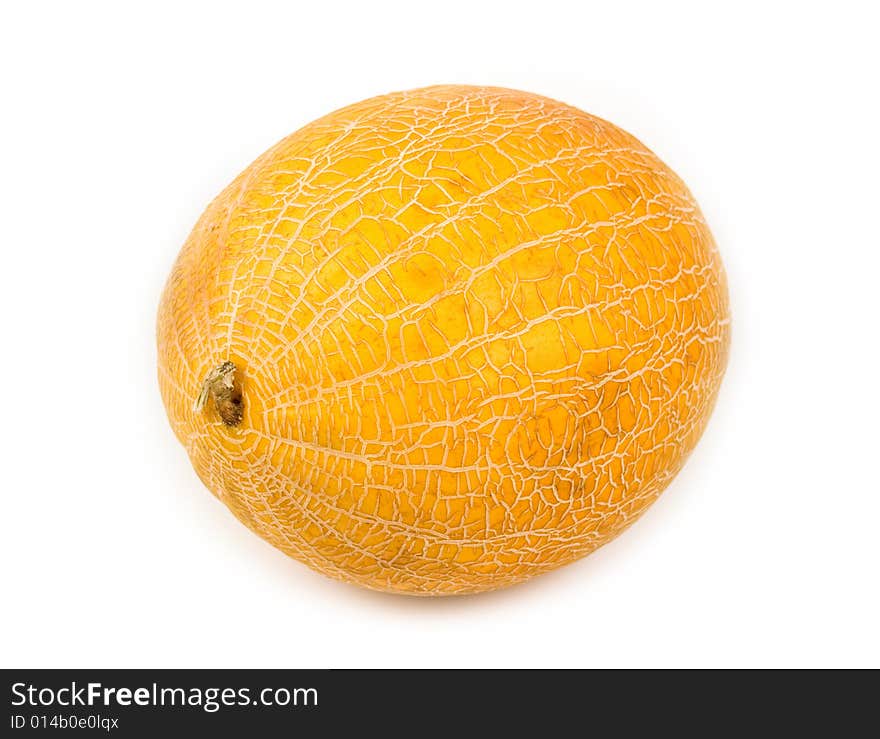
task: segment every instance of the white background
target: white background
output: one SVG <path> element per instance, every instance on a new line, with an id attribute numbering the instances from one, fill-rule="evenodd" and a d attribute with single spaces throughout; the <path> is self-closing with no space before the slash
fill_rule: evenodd
<path id="1" fill-rule="evenodd" d="M 3 341 L 0 422 L 2 469 L 0 654 L 3 666 L 280 666 L 880 666 L 878 321 L 880 181 L 877 24 L 865 3 L 689 3 L 484 2 L 334 3 L 306 3 L 7 3 L 0 17 L 0 175 Z M 457 599 L 427 600 L 377 594 L 327 580 L 277 552 L 246 530 L 202 487 L 166 422 L 155 378 L 154 318 L 160 291 L 181 243 L 208 200 L 265 148 L 310 120 L 350 102 L 388 91 L 446 82 L 502 85 L 539 92 L 611 120 L 635 134 L 679 172 L 702 204 L 728 267 L 733 311 L 732 359 L 711 425 L 687 466 L 660 501 L 623 537 L 577 564 L 504 592 Z"/>

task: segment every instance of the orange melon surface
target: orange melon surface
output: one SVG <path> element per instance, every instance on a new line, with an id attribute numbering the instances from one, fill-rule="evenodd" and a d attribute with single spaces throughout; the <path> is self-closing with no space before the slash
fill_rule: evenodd
<path id="1" fill-rule="evenodd" d="M 169 419 L 204 484 L 248 527 L 281 550 L 327 575 L 380 590 L 426 595 L 467 593 L 503 587 L 576 560 L 606 543 L 635 520 L 675 476 L 706 426 L 726 364 L 729 336 L 727 286 L 716 246 L 695 201 L 681 180 L 638 140 L 610 123 L 541 96 L 506 89 L 440 86 L 376 97 L 334 112 L 287 137 L 256 160 L 210 204 L 187 239 L 166 285 L 158 315 L 159 383 Z M 204 395 L 206 378 L 226 361 L 235 369 Z"/>

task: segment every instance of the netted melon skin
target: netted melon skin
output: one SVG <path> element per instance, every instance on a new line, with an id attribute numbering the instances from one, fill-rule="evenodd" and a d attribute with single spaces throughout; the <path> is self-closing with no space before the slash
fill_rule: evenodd
<path id="1" fill-rule="evenodd" d="M 190 234 L 167 281 L 158 315 L 159 384 L 171 424 L 203 482 L 248 527 L 285 553 L 332 577 L 380 590 L 426 595 L 469 593 L 505 587 L 573 561 L 609 541 L 637 519 L 675 476 L 707 424 L 725 368 L 730 340 L 726 279 L 715 243 L 695 200 L 680 179 L 637 139 L 609 123 L 551 99 L 500 88 L 442 86 L 386 95 L 335 112 L 290 135 L 256 160 L 210 204 Z M 213 407 L 193 407 L 208 373 L 228 359 L 238 367 L 243 405 L 240 424 L 226 425 Z"/>

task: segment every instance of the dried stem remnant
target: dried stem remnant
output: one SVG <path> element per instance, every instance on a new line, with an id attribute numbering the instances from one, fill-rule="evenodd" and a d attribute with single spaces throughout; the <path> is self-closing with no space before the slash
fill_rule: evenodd
<path id="1" fill-rule="evenodd" d="M 237 426 L 241 422 L 244 408 L 241 385 L 236 378 L 236 365 L 230 361 L 226 361 L 207 374 L 198 397 L 194 405 L 194 411 L 201 412 L 205 407 L 209 399 L 213 397 L 214 407 L 224 424 L 231 427 Z"/>

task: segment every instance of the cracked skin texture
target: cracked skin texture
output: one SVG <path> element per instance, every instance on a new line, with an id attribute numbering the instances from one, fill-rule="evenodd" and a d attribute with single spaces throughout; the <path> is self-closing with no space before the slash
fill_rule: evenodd
<path id="1" fill-rule="evenodd" d="M 576 560 L 613 538 L 636 520 L 675 476 L 706 426 L 725 367 L 730 336 L 726 280 L 713 238 L 692 196 L 681 180 L 638 140 L 608 122 L 539 95 L 497 88 L 440 86 L 375 97 L 335 112 L 294 133 L 263 154 L 211 203 L 186 241 L 163 293 L 158 318 L 159 382 L 170 422 L 204 484 L 248 527 L 282 551 L 327 575 L 379 590 L 425 595 L 463 594 L 505 587 Z M 244 402 L 243 419 L 235 427 L 223 424 L 212 406 L 197 412 L 192 405 L 207 374 L 227 359 L 237 364 Z"/>

